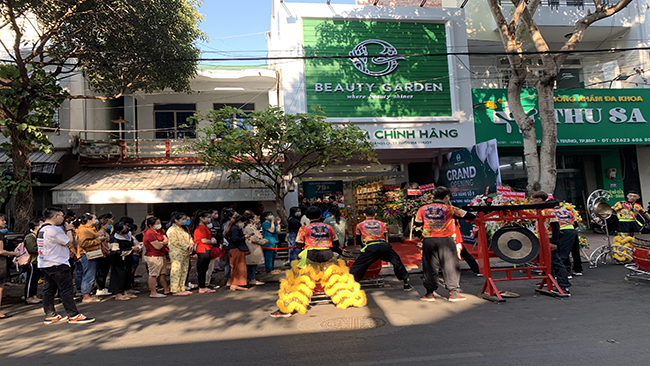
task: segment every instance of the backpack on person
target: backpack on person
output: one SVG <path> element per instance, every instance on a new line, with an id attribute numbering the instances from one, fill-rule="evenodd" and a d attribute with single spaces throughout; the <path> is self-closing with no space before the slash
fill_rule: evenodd
<path id="1" fill-rule="evenodd" d="M 13 258 L 13 263 L 15 264 L 17 268 L 27 266 L 30 262 L 31 256 L 30 254 L 25 247 L 24 242 L 20 242 L 16 247 L 14 251 L 19 253 L 19 255 Z"/>

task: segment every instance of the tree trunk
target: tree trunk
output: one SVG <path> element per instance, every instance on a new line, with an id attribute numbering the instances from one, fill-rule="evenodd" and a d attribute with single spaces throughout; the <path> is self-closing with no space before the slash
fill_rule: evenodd
<path id="1" fill-rule="evenodd" d="M 276 209 L 277 213 L 281 219 L 283 227 L 286 229 L 288 228 L 288 217 L 287 213 L 285 209 L 285 205 L 284 201 L 286 197 L 286 195 L 283 191 L 282 185 L 276 185 L 273 191 L 276 197 L 275 204 L 276 202 Z"/>
<path id="2" fill-rule="evenodd" d="M 540 151 L 540 183 L 541 189 L 549 193 L 553 193 L 555 189 L 557 176 L 556 161 L 557 131 L 557 125 L 554 110 L 554 95 L 553 91 L 554 83 L 557 73 L 551 70 L 547 73 L 545 69 L 545 74 L 540 79 L 537 85 L 538 100 L 540 111 L 540 117 L 542 133 L 542 139 Z"/>
<path id="3" fill-rule="evenodd" d="M 513 116 L 522 134 L 525 160 L 528 181 L 527 186 L 528 192 L 540 190 L 540 164 L 538 152 L 534 120 L 527 115 L 523 108 L 521 101 L 521 92 L 523 85 L 528 73 L 526 69 L 523 70 L 513 67 L 513 73 L 508 85 L 508 105 Z"/>
<path id="4" fill-rule="evenodd" d="M 12 160 L 12 164 L 14 172 L 14 181 L 19 182 L 30 182 L 25 189 L 21 189 L 16 193 L 14 207 L 15 223 L 13 231 L 17 233 L 25 233 L 29 230 L 28 223 L 33 219 L 33 201 L 34 201 L 32 188 L 31 165 L 29 158 L 31 151 L 30 147 L 23 142 L 27 140 L 25 132 L 13 127 L 11 129 L 11 141 L 12 145 L 11 150 Z"/>

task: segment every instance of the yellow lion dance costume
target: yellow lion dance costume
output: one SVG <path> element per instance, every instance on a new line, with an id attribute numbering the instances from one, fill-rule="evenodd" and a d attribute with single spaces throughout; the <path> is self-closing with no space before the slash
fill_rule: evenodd
<path id="1" fill-rule="evenodd" d="M 613 248 L 615 252 L 613 255 L 613 259 L 620 262 L 629 262 L 633 260 L 632 253 L 633 255 L 633 245 L 632 245 L 634 238 L 633 236 L 628 236 L 624 237 L 620 235 L 615 236 L 613 242 Z"/>
<path id="2" fill-rule="evenodd" d="M 286 279 L 282 279 L 280 283 L 279 298 L 276 304 L 282 313 L 289 314 L 295 311 L 302 315 L 306 314 L 314 289 L 319 282 L 327 295 L 339 309 L 345 309 L 351 306 L 362 307 L 366 305 L 367 301 L 365 292 L 360 289 L 360 284 L 355 281 L 344 261 L 334 259 L 323 263 L 308 261 L 306 266 L 299 268 L 299 260 L 291 262 L 291 270 L 286 271 Z"/>

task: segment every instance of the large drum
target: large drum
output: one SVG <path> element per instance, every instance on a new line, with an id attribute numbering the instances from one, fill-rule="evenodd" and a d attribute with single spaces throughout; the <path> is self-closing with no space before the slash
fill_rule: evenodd
<path id="1" fill-rule="evenodd" d="M 639 235 L 634 238 L 632 245 L 634 249 L 632 256 L 637 268 L 646 271 L 650 271 L 650 235 L 644 234 L 646 235 Z"/>
<path id="2" fill-rule="evenodd" d="M 349 246 L 343 249 L 342 259 L 344 260 L 349 267 L 351 267 L 355 261 L 361 254 L 361 246 Z M 364 276 L 362 280 L 370 280 L 379 277 L 382 267 L 382 260 L 378 260 L 369 267 Z"/>

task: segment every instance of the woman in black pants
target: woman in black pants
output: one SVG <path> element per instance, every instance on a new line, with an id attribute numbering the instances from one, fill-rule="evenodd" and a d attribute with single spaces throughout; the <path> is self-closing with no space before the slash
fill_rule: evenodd
<path id="1" fill-rule="evenodd" d="M 200 294 L 207 293 L 212 293 L 216 292 L 214 289 L 206 287 L 206 276 L 211 275 L 207 273 L 211 259 L 211 252 L 214 244 L 216 244 L 216 239 L 212 237 L 210 230 L 212 226 L 212 211 L 199 210 L 195 215 L 192 221 L 191 231 L 193 232 L 194 242 L 196 247 L 195 251 L 198 257 L 197 266 L 197 274 Z"/>
<path id="2" fill-rule="evenodd" d="M 108 289 L 106 285 L 107 279 L 111 265 L 110 261 L 108 257 L 110 253 L 108 246 L 108 241 L 113 228 L 113 219 L 106 217 L 99 218 L 99 222 L 96 226 L 98 233 L 101 239 L 103 233 L 104 239 L 101 244 L 101 248 L 104 253 L 104 257 L 97 259 L 96 285 L 97 289 L 96 296 L 107 296 L 112 294 Z"/>
<path id="3" fill-rule="evenodd" d="M 115 300 L 122 301 L 136 297 L 136 295 L 126 294 L 131 287 L 131 269 L 133 262 L 133 254 L 134 243 L 129 224 L 121 221 L 114 225 L 114 234 L 111 236 L 109 244 L 110 252 L 108 259 L 110 263 L 110 270 L 111 276 L 108 290 L 112 293 L 116 295 Z"/>
<path id="4" fill-rule="evenodd" d="M 38 250 L 36 234 L 43 222 L 40 218 L 32 220 L 29 224 L 30 231 L 26 235 L 24 239 L 24 245 L 30 256 L 30 263 L 25 267 L 27 276 L 25 286 L 25 304 L 38 304 L 42 302 L 37 296 L 37 292 L 38 282 L 41 276 L 41 272 L 38 268 L 37 262 Z"/>

